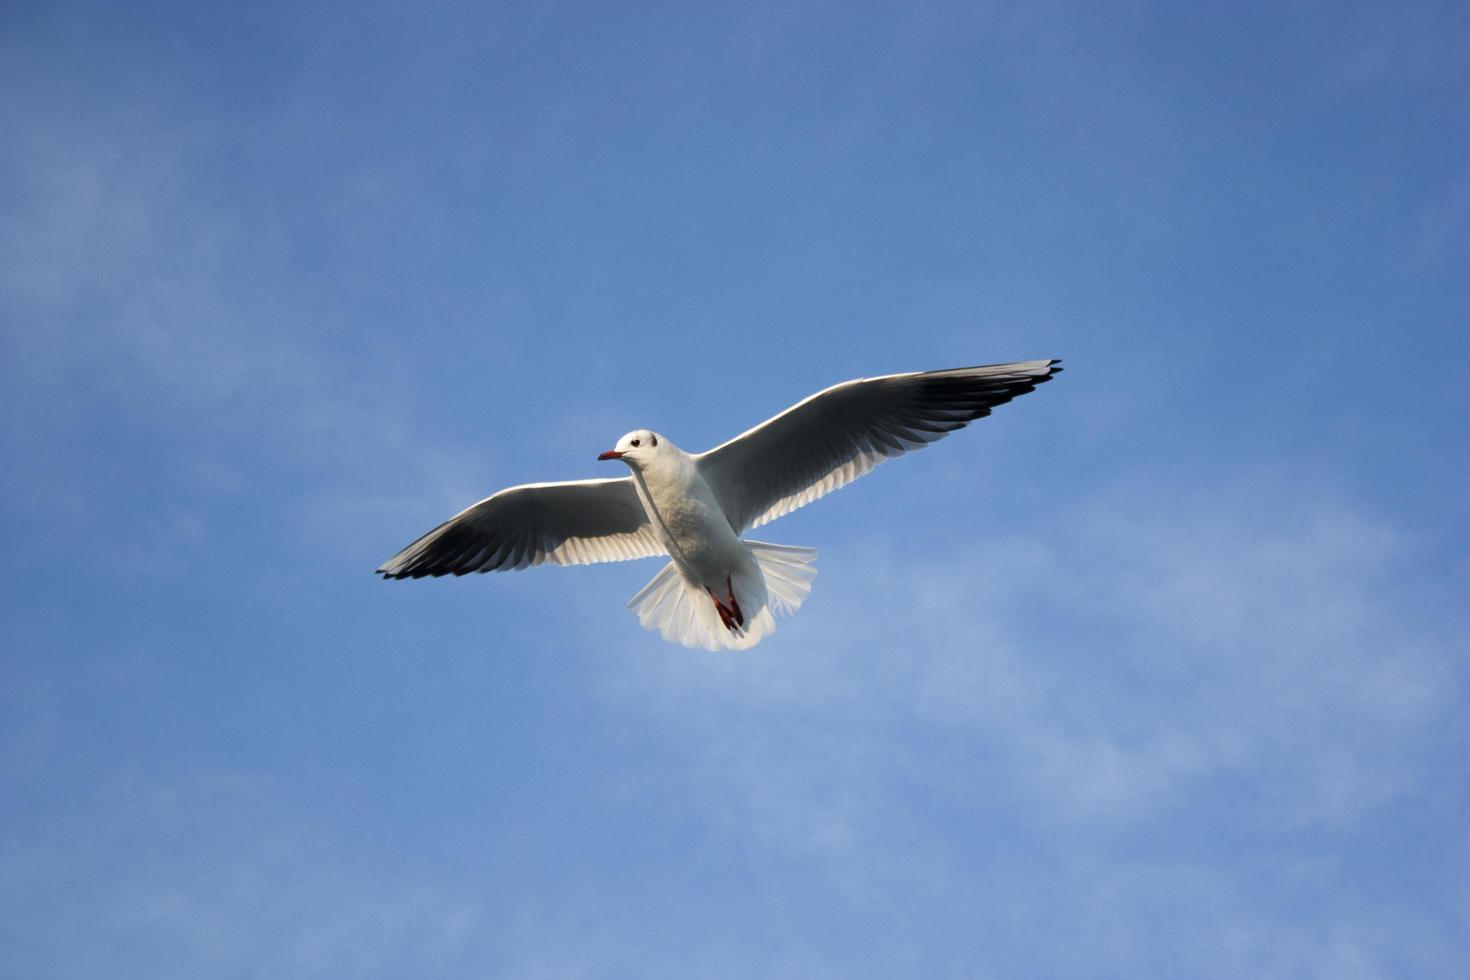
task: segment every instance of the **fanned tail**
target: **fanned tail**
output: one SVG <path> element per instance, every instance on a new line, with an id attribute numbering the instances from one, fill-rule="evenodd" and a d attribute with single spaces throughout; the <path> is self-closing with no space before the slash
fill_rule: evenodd
<path id="1" fill-rule="evenodd" d="M 733 631 L 726 628 L 713 601 L 703 589 L 687 581 L 672 561 L 627 603 L 645 629 L 657 630 L 666 641 L 706 649 L 749 649 L 775 630 L 773 611 L 787 617 L 797 610 L 810 592 L 817 553 L 815 549 L 746 540 L 757 569 L 733 582 L 746 620 L 742 628 Z"/>
<path id="2" fill-rule="evenodd" d="M 775 544 L 750 540 L 745 540 L 763 575 L 771 604 L 776 614 L 784 617 L 792 615 L 797 611 L 811 591 L 811 583 L 817 572 L 814 566 L 818 553 L 815 548 Z"/>

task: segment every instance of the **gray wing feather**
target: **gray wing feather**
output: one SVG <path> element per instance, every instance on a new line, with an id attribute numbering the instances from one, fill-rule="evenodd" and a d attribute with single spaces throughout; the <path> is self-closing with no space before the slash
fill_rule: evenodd
<path id="1" fill-rule="evenodd" d="M 376 570 L 386 578 L 397 579 L 519 569 L 548 562 L 562 565 L 618 561 L 663 555 L 664 549 L 654 534 L 630 477 L 618 479 L 524 485 L 505 489 L 470 507 L 413 542 Z"/>
<path id="2" fill-rule="evenodd" d="M 1031 391 L 1061 371 L 1058 360 L 1031 361 L 859 379 L 832 386 L 698 458 L 700 471 L 737 533 L 767 523 L 849 483 L 887 459 L 918 449 L 990 413 L 991 409 Z"/>

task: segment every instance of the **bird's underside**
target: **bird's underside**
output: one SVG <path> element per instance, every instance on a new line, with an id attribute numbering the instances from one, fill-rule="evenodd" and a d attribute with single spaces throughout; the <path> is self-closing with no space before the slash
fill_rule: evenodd
<path id="1" fill-rule="evenodd" d="M 670 563 L 629 604 L 646 628 L 657 629 L 669 641 L 712 649 L 751 647 L 775 628 L 771 613 L 792 614 L 810 590 L 814 550 L 742 540 L 743 533 L 803 506 L 851 482 L 885 460 L 928 445 L 1053 377 L 1062 370 L 1055 359 L 857 379 L 825 389 L 707 453 L 688 455 L 660 434 L 641 429 L 627 434 L 601 458 L 622 460 L 631 472 L 624 478 L 524 485 L 506 489 L 470 507 L 410 544 L 377 570 L 385 579 L 418 578 L 524 568 L 545 563 L 569 565 L 669 555 Z"/>

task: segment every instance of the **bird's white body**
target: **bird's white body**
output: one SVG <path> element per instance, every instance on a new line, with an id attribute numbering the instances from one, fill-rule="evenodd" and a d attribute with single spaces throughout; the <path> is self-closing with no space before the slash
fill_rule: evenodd
<path id="1" fill-rule="evenodd" d="M 659 630 L 668 640 L 691 646 L 740 649 L 753 646 L 775 629 L 767 580 L 786 586 L 780 604 L 783 612 L 794 612 L 810 589 L 815 551 L 741 540 L 700 469 L 699 460 L 657 434 L 642 430 L 623 437 L 613 454 L 629 466 L 636 491 L 653 532 L 671 559 L 669 565 L 629 603 L 646 627 Z"/>
<path id="2" fill-rule="evenodd" d="M 693 456 L 649 429 L 630 432 L 599 459 L 623 461 L 631 472 L 624 478 L 513 486 L 474 505 L 418 539 L 377 570 L 387 578 L 409 578 L 519 568 L 546 562 L 574 564 L 667 555 L 671 561 L 628 603 L 643 624 L 673 642 L 710 649 L 751 647 L 775 629 L 773 613 L 793 614 L 810 593 L 815 550 L 748 540 L 741 535 L 850 483 L 885 460 L 930 444 L 1053 377 L 1057 361 L 1043 360 L 858 379 L 830 387 L 708 452 Z"/>
<path id="3" fill-rule="evenodd" d="M 719 592 L 724 588 L 726 576 L 745 571 L 753 562 L 746 547 L 732 527 L 700 471 L 696 459 L 662 438 L 652 452 L 636 461 L 627 453 L 622 457 L 630 466 L 637 492 L 654 532 L 683 576 L 697 586 Z"/>

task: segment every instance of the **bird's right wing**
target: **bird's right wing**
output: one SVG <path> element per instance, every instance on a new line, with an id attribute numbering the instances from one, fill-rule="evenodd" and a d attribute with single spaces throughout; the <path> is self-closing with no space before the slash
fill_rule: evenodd
<path id="1" fill-rule="evenodd" d="M 625 478 L 523 485 L 505 489 L 472 506 L 416 540 L 376 570 L 386 578 L 396 579 L 518 569 L 547 562 L 564 565 L 628 560 L 666 553 L 654 533 L 630 477 Z"/>
<path id="2" fill-rule="evenodd" d="M 737 533 L 766 523 L 843 486 L 890 458 L 927 445 L 1045 382 L 1061 370 L 1056 360 L 1032 361 L 857 379 L 825 389 L 756 427 L 697 458 L 700 471 Z"/>

